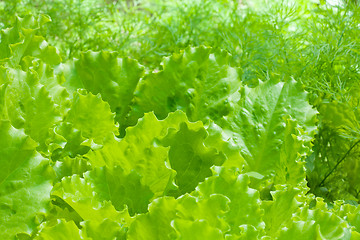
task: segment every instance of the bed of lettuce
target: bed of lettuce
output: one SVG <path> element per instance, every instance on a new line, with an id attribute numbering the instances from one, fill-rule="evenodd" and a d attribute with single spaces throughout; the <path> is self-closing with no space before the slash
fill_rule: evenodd
<path id="1" fill-rule="evenodd" d="M 0 50 L 0 239 L 91 239 L 95 240 L 122 239 L 227 239 L 360 239 L 360 125 L 359 22 L 358 7 L 353 4 L 334 6 L 305 1 L 297 4 L 283 1 L 269 9 L 261 8 L 263 3 L 242 4 L 237 1 L 187 1 L 173 2 L 149 1 L 121 3 L 109 0 L 102 12 L 108 16 L 93 15 L 99 2 L 80 0 L 79 15 L 67 15 L 61 20 L 59 9 L 73 6 L 56 1 L 44 6 L 18 1 L 1 5 L 13 18 L 1 19 Z M 78 23 L 71 29 L 74 17 L 92 24 Z M 190 31 L 183 22 L 197 23 Z M 217 24 L 208 25 L 215 18 Z M 62 20 L 65 26 L 58 27 Z"/>

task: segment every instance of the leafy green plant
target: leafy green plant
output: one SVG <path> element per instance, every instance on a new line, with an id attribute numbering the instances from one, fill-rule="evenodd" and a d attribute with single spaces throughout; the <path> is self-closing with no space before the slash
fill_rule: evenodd
<path id="1" fill-rule="evenodd" d="M 358 9 L 356 5 L 333 6 L 309 2 L 273 1 L 269 3 L 258 1 L 243 3 L 236 1 L 102 1 L 24 1 L 6 2 L 0 6 L 10 11 L 1 19 L 0 44 L 0 165 L 0 239 L 107 239 L 356 239 L 360 238 L 359 205 L 359 92 Z M 33 11 L 35 15 L 23 15 Z"/>

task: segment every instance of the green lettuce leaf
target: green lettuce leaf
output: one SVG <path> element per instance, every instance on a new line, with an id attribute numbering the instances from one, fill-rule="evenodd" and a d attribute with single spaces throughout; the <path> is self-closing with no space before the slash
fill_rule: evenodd
<path id="1" fill-rule="evenodd" d="M 85 179 L 92 187 L 92 191 L 97 193 L 98 201 L 111 201 L 116 210 L 120 211 L 127 207 L 131 216 L 132 216 L 136 213 L 140 213 L 147 212 L 148 205 L 154 194 L 147 185 L 143 185 L 141 182 L 141 176 L 134 171 L 131 171 L 128 175 L 123 171 L 121 167 L 117 166 L 112 169 L 104 167 L 95 169 L 85 174 Z"/>
<path id="2" fill-rule="evenodd" d="M 21 234 L 30 235 L 45 218 L 49 209 L 50 197 L 49 193 L 52 187 L 52 181 L 54 174 L 49 165 L 47 160 L 40 156 L 35 150 L 37 144 L 29 136 L 25 135 L 23 130 L 18 130 L 11 126 L 10 121 L 0 120 L 0 162 L 1 166 L 0 175 L 0 238 L 5 239 L 14 239 L 17 234 Z"/>
<path id="3" fill-rule="evenodd" d="M 177 199 L 178 204 L 177 209 L 177 216 L 179 219 L 174 219 L 174 224 L 177 222 L 181 225 L 183 225 L 179 223 L 184 223 L 184 225 L 192 228 L 191 224 L 192 225 L 204 224 L 195 221 L 207 222 L 205 223 L 211 227 L 209 228 L 215 228 L 222 231 L 228 231 L 230 228 L 224 217 L 225 213 L 229 211 L 229 207 L 230 201 L 225 195 L 215 193 L 210 196 L 202 196 L 201 198 L 193 196 L 186 194 Z M 185 231 L 179 230 L 180 234 Z M 177 230 L 178 228 L 174 225 Z M 197 235 L 201 236 L 202 234 Z"/>
<path id="4" fill-rule="evenodd" d="M 109 169 L 113 169 L 116 165 L 123 169 L 125 175 L 129 175 L 134 169 L 141 178 L 141 184 L 149 187 L 156 197 L 162 196 L 169 189 L 174 187 L 172 183 L 176 172 L 166 166 L 167 157 L 168 153 L 168 149 L 156 143 L 156 137 L 164 136 L 169 128 L 179 128 L 179 124 L 183 121 L 187 121 L 186 116 L 182 112 L 171 113 L 166 120 L 162 121 L 157 120 L 153 113 L 146 114 L 143 119 L 139 120 L 138 124 L 134 127 L 126 129 L 127 133 L 125 137 L 119 141 L 115 140 L 106 144 L 103 148 L 91 151 L 85 156 L 93 167 L 101 167 L 105 166 Z"/>
<path id="5" fill-rule="evenodd" d="M 78 90 L 74 95 L 71 108 L 66 116 L 65 121 L 72 123 L 73 127 L 81 131 L 83 137 L 90 139 L 93 139 L 95 143 L 101 144 L 112 138 L 118 133 L 114 120 L 115 115 L 111 111 L 110 107 L 107 103 L 102 100 L 100 95 L 94 95 L 85 91 Z M 96 108 L 96 112 L 92 111 Z"/>
<path id="6" fill-rule="evenodd" d="M 294 81 L 275 83 L 268 81 L 259 84 L 256 88 L 250 88 L 246 86 L 242 87 L 239 92 L 232 95 L 229 100 L 232 107 L 231 113 L 216 122 L 239 147 L 242 155 L 245 159 L 248 165 L 248 170 L 257 172 L 264 175 L 275 172 L 275 167 L 280 161 L 281 148 L 284 143 L 284 136 L 286 128 L 286 118 L 289 117 L 296 120 L 301 128 L 303 128 L 304 134 L 312 138 L 316 128 L 315 124 L 316 110 L 312 109 L 307 100 L 307 93 L 299 87 L 297 83 Z"/>
<path id="7" fill-rule="evenodd" d="M 48 64 L 41 60 L 31 56 L 25 56 L 22 61 L 21 66 L 23 71 L 27 72 L 29 71 L 37 75 L 40 84 L 44 85 L 49 94 L 54 102 L 57 105 L 62 116 L 66 115 L 66 114 L 71 106 L 70 96 L 66 88 L 62 85 L 65 81 L 63 74 L 60 74 L 55 71 L 53 66 Z"/>
<path id="8" fill-rule="evenodd" d="M 118 54 L 114 52 L 108 52 L 104 51 L 100 52 L 96 52 L 88 51 L 80 55 L 80 58 L 63 65 L 59 66 L 58 71 L 64 74 L 66 81 L 64 85 L 70 93 L 76 92 L 80 88 L 86 89 L 95 95 L 100 93 L 103 100 L 109 103 L 112 112 L 116 112 L 116 121 L 122 124 L 126 115 L 129 110 L 129 105 L 133 97 L 133 94 L 140 78 L 142 77 L 144 69 L 137 61 L 129 58 L 118 58 Z"/>
<path id="9" fill-rule="evenodd" d="M 251 225 L 260 230 L 266 226 L 262 220 L 263 212 L 260 206 L 261 201 L 259 192 L 256 190 L 248 187 L 250 181 L 248 175 L 240 174 L 236 171 L 225 168 L 221 168 L 218 175 L 207 178 L 204 182 L 199 184 L 196 191 L 192 193 L 200 199 L 209 197 L 214 194 L 221 194 L 225 196 L 230 200 L 229 209 L 224 215 L 224 219 L 230 228 L 226 233 L 231 234 L 237 233 L 240 231 L 239 226 L 244 224 Z"/>
<path id="10" fill-rule="evenodd" d="M 207 133 L 201 122 L 191 123 L 183 112 L 176 111 L 163 120 L 158 120 L 153 113 L 148 113 L 140 120 L 136 126 L 127 128 L 125 137 L 119 141 L 114 141 L 104 146 L 103 148 L 89 152 L 86 157 L 93 166 L 106 166 L 111 169 L 115 166 L 119 166 L 124 170 L 124 174 L 129 175 L 133 169 L 140 175 L 142 184 L 148 186 L 154 194 L 154 198 L 165 195 L 179 196 L 186 192 L 190 192 L 195 189 L 196 185 L 206 177 L 211 176 L 210 166 L 215 165 L 221 165 L 225 158 L 225 154 L 217 150 L 216 146 L 205 146 L 204 143 L 206 141 Z M 174 186 L 174 181 L 177 186 Z"/>
<path id="11" fill-rule="evenodd" d="M 5 90 L 5 103 L 8 117 L 12 125 L 16 128 L 24 128 L 26 133 L 39 143 L 38 149 L 44 152 L 48 151 L 46 144 L 50 136 L 51 128 L 62 120 L 58 107 L 54 102 L 45 87 L 41 84 L 40 84 L 36 74 L 32 72 L 24 72 L 20 70 L 8 68 L 7 73 L 8 84 Z"/>
<path id="12" fill-rule="evenodd" d="M 164 58 L 161 71 L 147 74 L 137 87 L 131 111 L 127 119 L 127 125 L 134 125 L 137 119 L 143 116 L 146 112 L 153 111 L 158 118 L 164 119 L 168 113 L 180 109 L 186 113 L 190 121 L 196 121 L 200 120 L 205 121 L 209 119 L 217 119 L 229 113 L 230 109 L 228 98 L 229 94 L 234 93 L 241 84 L 239 74 L 239 69 L 230 66 L 231 57 L 226 51 L 216 50 L 207 47 L 202 46 L 194 48 L 188 47 L 183 51 L 170 57 Z"/>
<path id="13" fill-rule="evenodd" d="M 64 122 L 59 123 L 61 124 L 56 125 L 53 129 L 48 145 L 49 149 L 51 153 L 50 156 L 52 160 L 59 160 L 65 157 L 75 158 L 76 156 L 86 154 L 91 148 L 92 144 L 91 140 L 84 138 L 81 131 L 73 127 L 72 123 Z"/>
<path id="14" fill-rule="evenodd" d="M 279 239 L 345 239 L 343 240 L 350 239 L 351 235 L 350 229 L 347 223 L 333 213 L 329 212 L 327 207 L 325 203 L 319 198 L 318 198 L 314 209 L 309 209 L 309 207 L 305 206 L 299 209 L 295 215 L 294 213 L 293 222 L 288 227 L 283 229 L 279 235 Z"/>
<path id="15" fill-rule="evenodd" d="M 174 238 L 176 233 L 174 228 L 170 224 L 172 220 L 176 217 L 176 207 L 177 203 L 175 199 L 171 197 L 163 197 L 154 200 L 149 206 L 149 210 L 148 213 L 139 215 L 136 218 L 130 226 L 128 233 L 128 240 L 141 240 L 154 239 L 165 240 L 169 239 Z"/>
<path id="16" fill-rule="evenodd" d="M 115 209 L 111 202 L 107 201 L 103 201 L 98 197 L 96 192 L 94 192 L 94 186 L 92 186 L 91 180 L 82 178 L 78 175 L 74 175 L 70 177 L 64 177 L 60 183 L 55 184 L 51 192 L 51 196 L 53 196 L 56 204 L 62 206 L 58 200 L 59 199 L 63 200 L 66 204 L 72 208 L 80 216 L 82 220 L 87 221 L 87 220 L 91 221 L 100 222 L 105 218 L 122 223 L 130 221 L 130 217 L 128 214 L 126 209 L 120 212 Z"/>
<path id="17" fill-rule="evenodd" d="M 0 62 L 6 62 L 12 67 L 17 67 L 25 56 L 32 56 L 38 58 L 51 65 L 57 65 L 61 62 L 61 58 L 56 48 L 48 45 L 48 44 L 42 36 L 37 35 L 37 31 L 41 26 L 50 21 L 51 21 L 49 17 L 45 15 L 41 15 L 37 18 L 31 15 L 27 15 L 23 18 L 17 17 L 16 21 L 15 26 L 0 31 Z"/>
<path id="18" fill-rule="evenodd" d="M 176 200 L 169 197 L 163 197 L 156 199 L 150 204 L 148 213 L 139 215 L 135 218 L 129 229 L 128 235 L 128 239 L 199 239 L 207 236 L 210 239 L 223 239 L 223 232 L 230 228 L 223 218 L 224 214 L 228 209 L 229 200 L 225 196 L 217 194 L 200 199 L 186 194 Z"/>
<path id="19" fill-rule="evenodd" d="M 177 197 L 187 192 L 191 192 L 195 187 L 207 177 L 211 176 L 212 174 L 210 167 L 214 165 L 220 166 L 225 159 L 224 155 L 218 153 L 218 151 L 214 148 L 208 148 L 204 145 L 204 141 L 207 136 L 207 132 L 203 127 L 192 129 L 190 129 L 186 123 L 181 123 L 178 131 L 170 129 L 167 135 L 161 140 L 161 144 L 166 147 L 170 147 L 168 155 L 171 168 L 176 171 L 175 182 L 179 189 L 177 192 L 170 191 L 169 194 Z"/>
<path id="20" fill-rule="evenodd" d="M 302 196 L 304 192 L 303 190 L 298 188 L 291 185 L 277 185 L 275 191 L 271 191 L 272 201 L 262 201 L 262 207 L 264 210 L 264 215 L 263 219 L 265 223 L 265 230 L 266 234 L 274 238 L 278 236 L 281 229 L 288 226 L 292 219 L 293 214 L 297 211 L 300 206 L 303 206 L 304 200 Z"/>
<path id="21" fill-rule="evenodd" d="M 76 225 L 73 221 L 68 221 L 68 222 L 62 219 L 59 220 L 51 223 L 47 222 L 41 226 L 40 231 L 34 239 L 37 240 L 66 240 L 70 238 L 76 240 L 89 240 L 92 238 L 84 238 L 80 235 L 80 231 Z"/>
<path id="22" fill-rule="evenodd" d="M 189 239 L 200 240 L 206 238 L 204 239 L 216 240 L 220 240 L 224 239 L 221 231 L 220 230 L 210 226 L 207 221 L 201 220 L 191 221 L 180 219 L 175 219 L 174 222 L 174 226 L 177 230 L 179 234 L 179 237 L 175 239 L 183 239 L 181 240 Z"/>
<path id="23" fill-rule="evenodd" d="M 69 176 L 73 176 L 71 175 L 77 174 L 81 176 L 86 172 L 92 169 L 92 167 L 87 160 L 83 157 L 78 157 L 72 158 L 68 156 L 59 159 L 52 164 L 52 167 L 56 174 L 58 182 L 59 181 L 64 177 Z"/>
<path id="24" fill-rule="evenodd" d="M 126 240 L 126 228 L 123 228 L 122 224 L 119 223 L 115 221 L 112 221 L 108 219 L 104 219 L 102 222 L 86 221 L 85 221 L 81 223 L 83 236 L 87 236 L 88 238 L 100 240 L 107 240 L 111 239 L 122 240 Z"/>
<path id="25" fill-rule="evenodd" d="M 285 184 L 294 186 L 302 186 L 306 185 L 305 159 L 311 151 L 312 143 L 311 145 L 312 137 L 313 136 L 309 136 L 303 128 L 298 125 L 296 121 L 291 119 L 286 119 L 286 127 L 284 133 L 284 137 L 282 146 L 280 150 L 280 157 L 279 161 L 275 165 L 275 169 L 276 173 L 274 179 L 274 184 Z"/>
<path id="26" fill-rule="evenodd" d="M 141 200 L 136 200 L 138 196 L 129 195 L 129 189 L 133 194 L 141 193 L 141 190 L 137 192 L 137 186 L 126 184 L 123 180 L 125 176 L 114 175 L 110 176 L 105 174 L 104 169 L 98 169 L 85 175 L 85 178 L 81 178 L 77 175 L 63 178 L 61 182 L 55 185 L 51 193 L 53 200 L 53 205 L 52 214 L 50 217 L 50 223 L 54 221 L 58 221 L 64 218 L 70 220 L 74 220 L 77 226 L 77 232 L 81 232 L 82 239 L 125 239 L 127 230 L 132 221 L 127 209 L 122 203 L 130 203 L 133 201 L 141 202 Z M 118 208 L 120 204 L 123 211 L 117 211 L 114 206 L 113 202 Z M 131 205 L 131 210 L 138 206 Z M 122 186 L 127 187 L 125 191 Z M 125 196 L 121 195 L 124 193 L 128 195 Z M 109 177 L 109 179 L 104 179 L 104 177 Z M 114 186 L 108 185 L 116 183 Z M 108 189 L 103 189 L 104 186 Z"/>

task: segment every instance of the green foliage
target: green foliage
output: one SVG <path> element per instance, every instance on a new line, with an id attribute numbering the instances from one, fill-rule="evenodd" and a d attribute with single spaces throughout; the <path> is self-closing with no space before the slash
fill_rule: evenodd
<path id="1" fill-rule="evenodd" d="M 78 0 L 6 1 L 0 3 L 0 48 L 0 239 L 7 239 L 217 239 L 360 239 L 359 153 L 360 149 L 359 74 L 359 7 L 354 3 L 329 4 L 307 0 L 291 1 L 170 0 L 114 1 Z"/>
<path id="2" fill-rule="evenodd" d="M 17 234 L 23 232 L 29 234 L 36 230 L 36 227 L 46 218 L 46 213 L 49 209 L 50 196 L 48 194 L 52 187 L 53 172 L 48 163 L 48 160 L 43 158 L 40 154 L 35 151 L 37 143 L 24 133 L 24 131 L 16 129 L 6 120 L 1 120 L 0 125 L 1 140 L 0 141 L 0 161 L 1 165 L 0 192 L 1 206 L 0 211 L 1 223 L 0 227 L 1 231 L 1 238 L 7 239 L 11 239 Z"/>

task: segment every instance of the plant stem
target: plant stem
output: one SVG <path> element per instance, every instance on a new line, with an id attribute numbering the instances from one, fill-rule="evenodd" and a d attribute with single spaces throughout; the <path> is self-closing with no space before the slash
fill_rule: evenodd
<path id="1" fill-rule="evenodd" d="M 360 140 L 358 140 L 355 144 L 350 147 L 349 149 L 344 155 L 331 170 L 324 178 L 320 183 L 318 186 L 319 187 L 323 185 L 327 178 L 331 175 L 341 162 L 345 161 L 344 160 L 350 153 L 355 146 L 360 143 Z"/>

